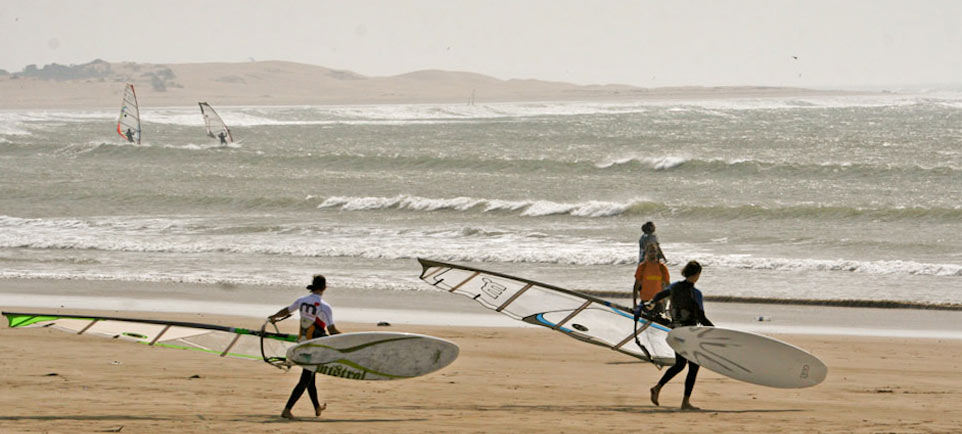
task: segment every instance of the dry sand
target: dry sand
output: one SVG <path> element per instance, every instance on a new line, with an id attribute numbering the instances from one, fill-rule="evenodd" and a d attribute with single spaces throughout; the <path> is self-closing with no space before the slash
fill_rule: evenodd
<path id="1" fill-rule="evenodd" d="M 684 376 L 677 377 L 662 391 L 661 408 L 649 403 L 647 390 L 664 372 L 623 355 L 585 344 L 545 329 L 462 327 L 396 326 L 390 330 L 425 333 L 452 340 L 461 347 L 460 358 L 444 370 L 416 379 L 388 382 L 363 382 L 318 376 L 319 393 L 329 409 L 315 419 L 306 393 L 294 410 L 296 422 L 278 416 L 298 376 L 296 370 L 286 374 L 263 363 L 133 344 L 90 336 L 77 336 L 50 329 L 0 329 L 0 432 L 277 432 L 699 432 L 890 432 L 907 433 L 962 432 L 962 368 L 962 341 L 826 336 L 779 336 L 822 357 L 831 370 L 825 382 L 813 388 L 796 390 L 771 389 L 739 382 L 702 369 L 692 401 L 703 411 L 679 412 Z M 146 316 L 252 326 L 260 325 L 258 319 L 151 313 Z M 341 323 L 342 331 L 375 330 L 372 324 Z"/>
<path id="2" fill-rule="evenodd" d="M 50 79 L 14 74 L 0 75 L 0 109 L 52 109 L 93 108 L 116 109 L 120 105 L 125 82 L 134 83 L 145 120 L 150 121 L 146 113 L 151 107 L 195 105 L 198 101 L 208 101 L 216 107 L 228 105 L 293 105 L 426 103 L 468 103 L 473 97 L 476 104 L 515 101 L 567 101 L 699 99 L 813 96 L 852 94 L 846 92 L 777 87 L 680 87 L 642 88 L 618 84 L 584 85 L 536 80 L 504 80 L 468 72 L 427 70 L 387 77 L 369 77 L 352 72 L 290 62 L 264 61 L 265 62 L 174 64 L 97 63 L 77 66 L 72 74 L 96 74 L 85 78 Z"/>

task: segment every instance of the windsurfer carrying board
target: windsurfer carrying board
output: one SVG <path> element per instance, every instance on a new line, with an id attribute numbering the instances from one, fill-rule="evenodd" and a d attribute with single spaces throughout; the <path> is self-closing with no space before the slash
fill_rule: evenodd
<path id="1" fill-rule="evenodd" d="M 649 306 L 659 302 L 663 299 L 670 297 L 670 308 L 673 328 L 698 325 L 713 326 L 710 320 L 705 316 L 702 293 L 694 287 L 700 276 L 702 269 L 701 265 L 696 261 L 689 261 L 682 270 L 682 274 L 686 279 L 671 284 L 668 289 L 660 292 L 650 301 Z M 659 405 L 658 399 L 661 388 L 688 365 L 689 369 L 686 380 L 684 396 L 681 407 L 682 410 L 699 410 L 690 403 L 690 398 L 697 376 L 699 365 L 687 360 L 675 351 L 675 364 L 668 369 L 656 385 L 650 389 L 650 397 L 653 404 Z"/>
<path id="2" fill-rule="evenodd" d="M 326 288 L 326 278 L 322 275 L 318 274 L 313 276 L 312 283 L 306 287 L 311 293 L 296 300 L 289 306 L 283 308 L 268 318 L 269 321 L 274 322 L 287 318 L 295 311 L 300 311 L 300 328 L 298 342 L 341 333 L 335 326 L 331 306 L 321 298 Z M 319 403 L 315 381 L 315 372 L 303 369 L 298 383 L 293 390 L 281 416 L 293 420 L 292 408 L 306 388 L 314 406 L 316 417 L 327 407 Z"/>

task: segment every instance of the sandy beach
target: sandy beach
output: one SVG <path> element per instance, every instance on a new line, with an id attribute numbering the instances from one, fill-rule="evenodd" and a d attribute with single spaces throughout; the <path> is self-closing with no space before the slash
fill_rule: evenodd
<path id="1" fill-rule="evenodd" d="M 0 2 L 0 351 L 0 433 L 531 433 L 752 434 L 757 433 L 962 434 L 962 49 L 962 1 L 750 2 L 441 2 L 38 1 Z M 289 360 L 315 369 L 323 414 L 305 392 L 292 409 L 285 405 L 306 370 L 278 368 Z M 663 386 L 673 355 L 702 363 L 693 394 L 684 397 L 688 367 Z M 348 334 L 295 347 L 302 322 Z M 640 321 L 630 306 L 657 306 L 667 303 Z M 781 389 L 753 384 L 799 385 L 825 379 L 811 388 Z M 717 328 L 671 328 L 692 319 Z M 276 325 L 270 327 L 292 304 L 297 312 Z"/>
<path id="2" fill-rule="evenodd" d="M 576 341 L 543 328 L 394 324 L 389 330 L 429 334 L 451 340 L 461 346 L 460 358 L 443 370 L 421 378 L 390 382 L 361 382 L 319 376 L 319 391 L 328 408 L 320 418 L 314 418 L 306 395 L 295 408 L 296 422 L 278 417 L 297 376 L 296 372 L 284 373 L 262 363 L 138 345 L 90 336 L 75 336 L 52 329 L 0 329 L 0 351 L 4 352 L 0 381 L 5 393 L 0 394 L 0 432 L 286 432 L 308 429 L 348 432 L 627 432 L 643 428 L 660 432 L 894 432 L 906 433 L 957 432 L 962 429 L 956 398 L 962 393 L 959 359 L 962 355 L 962 340 L 830 335 L 776 335 L 819 356 L 830 368 L 828 379 L 814 388 L 793 390 L 774 389 L 742 383 L 702 369 L 692 401 L 704 410 L 697 412 L 678 412 L 684 382 L 680 376 L 663 390 L 660 408 L 649 403 L 647 389 L 660 378 L 661 371 L 628 357 Z M 136 316 L 253 327 L 261 324 L 259 318 L 185 313 L 102 311 L 114 316 Z M 372 321 L 338 322 L 344 332 L 381 329 Z M 31 285 L 56 292 L 49 282 L 35 281 Z M 74 282 L 66 285 L 73 289 L 99 285 Z M 453 305 L 461 306 L 464 297 L 448 296 Z M 23 306 L 4 306 L 3 310 L 31 311 Z M 21 281 L 14 288 L 21 291 L 32 283 Z M 283 300 L 287 293 L 277 293 L 267 298 Z M 424 301 L 439 294 L 413 296 Z M 341 293 L 341 304 L 351 305 Z"/>

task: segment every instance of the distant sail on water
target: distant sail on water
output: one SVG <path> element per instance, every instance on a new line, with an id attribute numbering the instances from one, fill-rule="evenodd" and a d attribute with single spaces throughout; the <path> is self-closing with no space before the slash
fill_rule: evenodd
<path id="1" fill-rule="evenodd" d="M 141 123 L 139 113 L 139 109 L 135 92 L 133 85 L 128 83 L 125 89 L 120 114 L 118 119 L 117 130 L 118 134 L 129 142 L 141 144 Z"/>
<path id="2" fill-rule="evenodd" d="M 200 109 L 204 118 L 207 135 L 212 138 L 219 138 L 222 144 L 228 144 L 233 143 L 233 139 L 229 129 L 218 114 L 213 109 L 207 102 L 199 102 Z"/>

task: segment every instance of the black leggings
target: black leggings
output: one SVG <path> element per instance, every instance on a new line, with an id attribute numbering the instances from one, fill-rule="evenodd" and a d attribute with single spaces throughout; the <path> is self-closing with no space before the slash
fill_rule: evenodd
<path id="1" fill-rule="evenodd" d="M 676 362 L 672 367 L 667 370 L 657 385 L 662 386 L 669 382 L 673 377 L 682 371 L 687 363 L 689 368 L 685 384 L 685 389 L 684 396 L 690 397 L 694 386 L 699 368 L 699 365 L 689 361 L 677 353 L 675 353 Z"/>
<path id="2" fill-rule="evenodd" d="M 298 383 L 293 390 L 285 408 L 291 410 L 297 401 L 302 395 L 306 388 L 308 392 L 315 409 L 320 406 L 315 382 L 315 372 L 303 369 L 300 379 Z"/>

